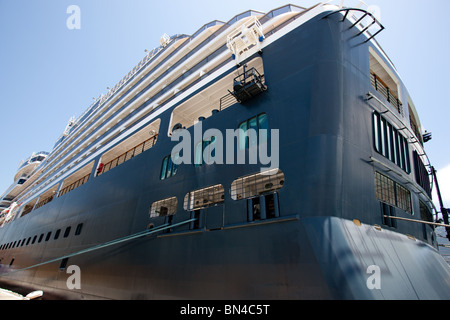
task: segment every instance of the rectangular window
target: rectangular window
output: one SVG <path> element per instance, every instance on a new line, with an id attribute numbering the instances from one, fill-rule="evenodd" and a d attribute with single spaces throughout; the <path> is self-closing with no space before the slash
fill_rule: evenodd
<path id="1" fill-rule="evenodd" d="M 163 160 L 161 171 L 160 179 L 163 180 L 166 178 L 167 169 L 167 165 L 169 160 L 168 161 L 168 157 L 165 157 Z"/>
<path id="2" fill-rule="evenodd" d="M 379 138 L 380 136 L 379 127 L 380 129 L 379 116 L 377 113 L 374 113 L 373 116 L 374 135 L 374 142 L 375 150 L 380 153 L 381 153 L 381 143 Z"/>
<path id="3" fill-rule="evenodd" d="M 68 260 L 70 258 L 64 258 L 63 260 L 62 258 L 59 269 L 61 270 L 65 270 L 67 266 Z"/>
<path id="4" fill-rule="evenodd" d="M 175 214 L 177 211 L 177 199 L 176 197 L 172 197 L 166 199 L 157 201 L 152 203 L 150 210 L 150 218 Z"/>
<path id="5" fill-rule="evenodd" d="M 384 118 L 381 118 L 381 132 L 380 130 L 381 136 L 381 154 L 386 157 L 386 137 L 385 139 L 386 133 L 386 122 Z"/>
<path id="6" fill-rule="evenodd" d="M 244 135 L 239 135 L 239 142 L 240 150 L 243 150 L 247 148 L 248 146 L 247 141 L 247 137 Z M 247 120 L 239 125 L 239 129 L 241 129 L 243 133 L 247 132 Z"/>
<path id="7" fill-rule="evenodd" d="M 415 179 L 418 184 L 422 187 L 430 198 L 431 198 L 432 194 L 432 189 L 430 181 L 429 173 L 426 167 L 420 157 L 421 157 L 414 149 L 413 154 L 413 159 L 415 174 Z"/>
<path id="8" fill-rule="evenodd" d="M 381 174 L 377 172 L 376 171 L 375 176 L 376 195 L 378 199 L 378 200 L 394 206 L 396 205 L 395 200 L 395 194 L 394 181 Z"/>
<path id="9" fill-rule="evenodd" d="M 75 236 L 76 236 L 80 235 L 82 230 L 83 224 L 84 223 L 79 223 L 81 224 L 78 224 L 75 232 Z"/>
<path id="10" fill-rule="evenodd" d="M 391 179 L 382 174 L 378 172 L 375 172 L 375 190 L 376 196 L 379 201 L 391 206 L 393 206 L 412 214 L 412 210 L 411 195 L 410 191 Z"/>
<path id="11" fill-rule="evenodd" d="M 232 182 L 231 187 L 231 198 L 234 200 L 246 199 L 252 197 L 266 193 L 275 191 L 280 189 L 283 187 L 285 178 L 284 177 L 284 173 L 279 169 L 273 169 L 267 173 L 269 174 L 264 174 L 258 173 L 238 178 Z"/>
<path id="12" fill-rule="evenodd" d="M 70 225 L 69 227 L 67 227 L 64 233 L 63 237 L 66 238 L 69 236 L 71 229 Z"/>
<path id="13" fill-rule="evenodd" d="M 54 240 L 57 240 L 59 237 L 61 231 L 59 228 L 55 233 Z"/>
<path id="14" fill-rule="evenodd" d="M 224 202 L 224 189 L 222 184 L 216 185 L 200 189 L 187 193 L 184 199 L 184 210 L 190 211 L 204 208 L 212 206 Z"/>
<path id="15" fill-rule="evenodd" d="M 241 151 L 249 147 L 255 147 L 263 143 L 267 143 L 269 138 L 268 118 L 267 114 L 263 113 L 259 115 L 251 118 L 241 123 L 238 128 L 241 129 L 243 134 L 239 134 L 239 147 Z"/>
<path id="16" fill-rule="evenodd" d="M 373 112 L 373 123 L 374 145 L 375 150 L 382 155 L 393 162 L 407 173 L 409 174 L 411 171 L 408 141 L 394 126 L 381 116 L 378 112 Z"/>
<path id="17" fill-rule="evenodd" d="M 197 167 L 204 164 L 212 164 L 214 160 L 216 152 L 216 139 L 215 135 L 205 139 L 197 144 L 195 150 L 195 167 Z"/>
<path id="18" fill-rule="evenodd" d="M 203 149 L 202 144 L 203 142 L 201 141 L 196 144 L 195 151 L 195 159 L 194 161 L 195 167 L 202 165 L 203 161 L 202 162 L 203 156 Z"/>
<path id="19" fill-rule="evenodd" d="M 255 135 L 249 135 L 248 139 L 249 139 L 249 148 L 257 146 L 258 142 L 258 137 L 257 139 L 258 131 L 258 124 L 257 117 L 254 117 L 248 120 L 248 125 L 249 125 L 248 129 L 253 130 L 257 134 Z"/>
<path id="20" fill-rule="evenodd" d="M 160 177 L 161 181 L 162 180 L 169 178 L 173 176 L 177 173 L 178 165 L 174 164 L 171 155 L 167 156 L 163 159 L 161 170 Z M 174 155 L 175 160 L 179 159 L 179 154 L 177 153 L 178 154 Z"/>
<path id="21" fill-rule="evenodd" d="M 407 212 L 412 213 L 411 196 L 410 191 L 403 187 L 398 184 L 395 186 L 397 187 L 396 192 L 397 190 L 397 206 L 401 209 Z"/>

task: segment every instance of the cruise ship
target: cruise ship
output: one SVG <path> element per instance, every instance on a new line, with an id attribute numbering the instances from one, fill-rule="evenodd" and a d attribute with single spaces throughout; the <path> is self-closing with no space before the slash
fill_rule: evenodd
<path id="1" fill-rule="evenodd" d="M 423 144 L 431 137 L 423 134 L 417 109 L 394 66 L 375 38 L 385 28 L 367 8 L 320 3 L 308 8 L 290 4 L 265 13 L 252 10 L 238 14 L 227 22 L 212 20 L 192 35 L 162 35 L 159 46 L 151 51 L 121 81 L 94 102 L 80 117 L 71 119 L 51 151 L 34 153 L 20 164 L 13 183 L 0 197 L 0 287 L 27 291 L 42 290 L 44 299 L 115 299 L 119 300 L 252 299 L 294 300 L 307 299 L 450 299 L 450 269 L 440 253 L 434 227 L 450 225 L 439 221 L 431 197 L 434 179 Z"/>

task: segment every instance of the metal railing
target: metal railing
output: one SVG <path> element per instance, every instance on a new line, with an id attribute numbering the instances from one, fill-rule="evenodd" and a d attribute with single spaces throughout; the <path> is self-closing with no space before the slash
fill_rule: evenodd
<path id="1" fill-rule="evenodd" d="M 101 164 L 97 170 L 97 176 L 98 176 L 110 170 L 131 159 L 147 150 L 151 148 L 155 145 L 157 138 L 158 134 L 154 135 L 154 136 L 124 153 L 119 156 L 111 161 L 105 164 Z"/>
<path id="2" fill-rule="evenodd" d="M 89 180 L 90 174 L 89 172 L 89 174 L 85 176 L 71 184 L 60 191 L 58 197 L 59 197 L 75 189 L 84 184 Z"/>
<path id="3" fill-rule="evenodd" d="M 398 98 L 395 94 L 393 94 L 391 89 L 382 81 L 380 77 L 373 73 L 371 73 L 371 81 L 372 85 L 376 90 L 376 91 L 380 92 L 387 101 L 396 108 L 399 113 L 403 115 L 403 109 L 401 101 Z"/>
<path id="4" fill-rule="evenodd" d="M 52 196 L 54 195 L 50 196 L 38 202 L 34 208 L 35 209 L 39 208 L 45 205 L 53 200 L 54 196 Z M 24 213 L 23 213 L 22 216 L 26 214 Z M 32 206 L 31 209 L 33 209 Z"/>
<path id="5" fill-rule="evenodd" d="M 229 93 L 224 96 L 220 98 L 220 102 L 219 109 L 221 111 L 236 103 L 237 103 L 237 101 L 235 97 L 234 97 L 232 93 Z"/>

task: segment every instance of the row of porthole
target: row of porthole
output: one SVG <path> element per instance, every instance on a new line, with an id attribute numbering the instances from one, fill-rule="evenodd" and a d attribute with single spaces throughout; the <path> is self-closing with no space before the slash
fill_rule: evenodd
<path id="1" fill-rule="evenodd" d="M 36 243 L 41 243 L 44 239 L 45 233 L 42 233 L 39 237 L 36 235 L 32 237 L 25 238 L 21 240 L 17 240 L 13 242 L 7 243 L 0 246 L 0 250 L 6 250 L 19 247 L 27 246 L 31 244 L 32 245 Z M 75 236 L 81 235 L 80 234 L 83 226 L 83 222 L 77 225 L 75 232 Z M 70 234 L 71 228 L 69 225 L 64 231 L 63 238 L 67 238 Z M 56 230 L 54 235 L 53 240 L 57 240 L 61 233 L 61 229 Z M 45 242 L 49 241 L 52 235 L 52 231 L 49 231 L 45 237 Z"/>

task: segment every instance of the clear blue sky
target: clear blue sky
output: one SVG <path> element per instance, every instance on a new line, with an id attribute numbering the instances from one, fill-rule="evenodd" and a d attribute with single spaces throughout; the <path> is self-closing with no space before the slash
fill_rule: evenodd
<path id="1" fill-rule="evenodd" d="M 0 194 L 11 184 L 20 160 L 27 158 L 34 151 L 50 151 L 71 116 L 80 116 L 100 94 L 107 92 L 106 86 L 112 87 L 145 56 L 144 50 L 156 47 L 162 34 L 193 33 L 204 24 L 216 19 L 226 21 L 249 8 L 265 12 L 290 2 L 297 5 L 310 6 L 320 1 L 313 0 L 228 0 L 224 1 L 196 0 L 185 1 L 177 0 L 160 1 L 138 0 L 0 0 L 0 95 L 2 155 L 0 159 Z M 386 29 L 377 38 L 396 66 L 413 99 L 424 127 L 433 133 L 433 140 L 426 144 L 428 154 L 434 166 L 439 170 L 450 166 L 449 127 L 450 113 L 447 98 L 450 91 L 450 64 L 448 58 L 450 47 L 448 39 L 450 0 L 367 0 L 366 4 L 379 6 L 381 10 L 381 20 Z M 81 8 L 81 30 L 70 30 L 66 27 L 67 7 L 73 4 Z"/>

